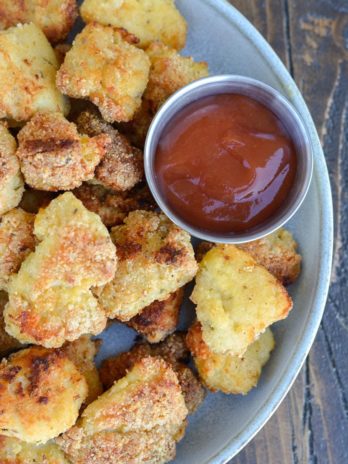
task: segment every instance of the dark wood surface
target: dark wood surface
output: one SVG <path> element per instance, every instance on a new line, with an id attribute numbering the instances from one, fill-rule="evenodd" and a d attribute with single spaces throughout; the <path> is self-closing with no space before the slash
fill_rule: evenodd
<path id="1" fill-rule="evenodd" d="M 317 337 L 306 363 L 292 389 L 276 413 L 254 439 L 230 464 L 348 464 L 348 244 L 348 0 L 230 0 L 256 27 L 267 39 L 287 66 L 301 90 L 314 118 L 323 146 L 330 173 L 335 211 L 335 253 L 331 288 L 325 314 Z"/>

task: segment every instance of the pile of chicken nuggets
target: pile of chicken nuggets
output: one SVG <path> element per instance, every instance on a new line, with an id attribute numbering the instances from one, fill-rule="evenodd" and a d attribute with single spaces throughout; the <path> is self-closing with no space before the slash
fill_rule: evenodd
<path id="1" fill-rule="evenodd" d="M 79 10 L 75 0 L 2 0 L 0 10 L 0 356 L 0 462 L 8 464 L 163 464 L 175 458 L 176 444 L 184 436 L 188 415 L 194 413 L 203 401 L 207 390 L 246 395 L 256 384 L 275 344 L 270 325 L 288 316 L 293 304 L 285 286 L 294 282 L 300 273 L 301 259 L 291 233 L 282 229 L 258 241 L 237 246 L 201 242 L 194 251 L 189 234 L 172 223 L 156 206 L 144 179 L 142 150 L 149 125 L 163 102 L 182 86 L 208 75 L 208 65 L 179 54 L 186 42 L 187 24 L 172 0 L 84 0 Z M 102 342 L 94 337 L 115 321 L 131 327 L 138 335 L 134 347 L 107 360 L 97 370 L 94 359 Z M 196 318 L 187 333 L 177 330 L 186 284 L 195 281 L 191 299 L 195 306 Z M 71 45 L 64 43 L 80 12 L 85 25 Z"/>

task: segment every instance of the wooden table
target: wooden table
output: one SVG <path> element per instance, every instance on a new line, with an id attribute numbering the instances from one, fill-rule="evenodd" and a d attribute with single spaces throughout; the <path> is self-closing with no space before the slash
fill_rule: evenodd
<path id="1" fill-rule="evenodd" d="M 335 211 L 335 253 L 331 289 L 324 317 L 316 340 L 304 367 L 292 389 L 278 410 L 259 434 L 230 464 L 348 464 L 348 160 L 348 0 L 230 0 L 258 29 L 267 39 L 287 66 L 301 90 L 314 118 L 323 146 L 330 173 Z"/>

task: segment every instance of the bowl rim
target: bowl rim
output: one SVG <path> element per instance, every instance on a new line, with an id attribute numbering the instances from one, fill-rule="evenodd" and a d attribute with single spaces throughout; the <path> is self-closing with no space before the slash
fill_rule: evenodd
<path id="1" fill-rule="evenodd" d="M 147 181 L 150 190 L 161 210 L 177 225 L 188 232 L 193 237 L 215 243 L 221 243 L 240 244 L 260 239 L 274 232 L 287 223 L 296 213 L 306 197 L 311 183 L 313 172 L 313 144 L 303 119 L 294 107 L 283 94 L 271 86 L 259 80 L 249 77 L 236 74 L 218 74 L 196 80 L 175 92 L 160 108 L 151 122 L 146 138 L 144 150 L 144 168 Z M 296 193 L 288 204 L 278 210 L 269 218 L 257 226 L 242 233 L 221 233 L 205 230 L 187 222 L 168 205 L 162 193 L 157 180 L 154 165 L 156 150 L 159 139 L 170 119 L 199 98 L 226 93 L 234 93 L 248 96 L 264 105 L 271 111 L 286 114 L 286 119 L 296 127 L 301 140 L 301 151 L 296 153 L 304 162 L 301 177 L 296 176 L 294 186 Z M 285 117 L 278 114 L 278 118 L 285 123 Z M 266 97 L 269 102 L 265 103 Z"/>
<path id="2" fill-rule="evenodd" d="M 264 401 L 249 422 L 248 426 L 240 433 L 229 440 L 224 447 L 215 452 L 201 464 L 225 464 L 246 446 L 271 417 L 284 399 L 297 377 L 304 363 L 316 336 L 324 312 L 329 289 L 332 265 L 334 228 L 332 197 L 328 171 L 319 137 L 312 118 L 304 100 L 300 92 L 286 67 L 273 49 L 247 18 L 226 0 L 202 0 L 213 9 L 219 15 L 231 22 L 252 45 L 263 58 L 278 79 L 279 84 L 287 98 L 301 116 L 306 126 L 313 144 L 314 152 L 314 169 L 312 182 L 316 183 L 321 199 L 320 223 L 321 231 L 320 263 L 317 281 L 317 289 L 313 299 L 312 306 L 293 355 L 284 369 L 284 373 L 271 394 Z"/>

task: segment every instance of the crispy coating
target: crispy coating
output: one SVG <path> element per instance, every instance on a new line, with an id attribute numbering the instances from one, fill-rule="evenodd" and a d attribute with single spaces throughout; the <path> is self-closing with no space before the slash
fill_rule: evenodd
<path id="1" fill-rule="evenodd" d="M 277 321 L 286 318 L 292 307 L 292 301 L 286 290 L 277 279 L 262 266 L 258 265 L 254 259 L 247 253 L 232 245 L 218 245 L 209 251 L 204 257 L 200 264 L 195 286 L 191 298 L 196 305 L 197 318 L 202 325 L 203 339 L 212 352 L 221 353 L 229 352 L 231 355 L 242 356 L 248 347 L 268 326 Z"/>
<path id="2" fill-rule="evenodd" d="M 198 263 L 200 263 L 208 251 L 212 249 L 215 245 L 214 243 L 206 241 L 200 241 L 195 250 L 195 257 Z"/>
<path id="3" fill-rule="evenodd" d="M 136 39 L 124 31 L 92 23 L 86 26 L 81 33 L 76 36 L 71 50 L 66 54 L 64 62 L 57 74 L 57 86 L 64 93 L 72 97 L 88 99 L 98 107 L 104 119 L 109 122 L 131 120 L 136 110 L 140 107 L 142 95 L 147 85 L 150 65 L 148 56 L 140 49 L 131 44 Z"/>
<path id="4" fill-rule="evenodd" d="M 0 118 L 7 118 L 17 121 L 28 121 L 37 111 L 58 111 L 66 114 L 69 109 L 68 102 L 59 91 L 56 86 L 55 81 L 58 64 L 54 51 L 41 30 L 35 25 L 31 23 L 14 27 L 0 32 Z"/>
<path id="5" fill-rule="evenodd" d="M 161 343 L 154 345 L 142 342 L 135 345 L 129 352 L 125 352 L 105 360 L 103 362 L 100 369 L 100 376 L 103 384 L 106 389 L 110 388 L 114 382 L 125 376 L 135 363 L 147 356 L 157 356 L 162 357 L 165 361 L 171 365 L 177 375 L 189 414 L 192 414 L 197 409 L 204 399 L 205 395 L 204 389 L 192 370 L 188 366 L 183 363 L 188 359 L 189 351 L 185 342 L 185 334 L 177 332 L 168 337 Z"/>
<path id="6" fill-rule="evenodd" d="M 143 150 L 147 134 L 155 113 L 152 109 L 149 101 L 143 99 L 140 108 L 136 112 L 133 119 L 130 122 L 119 124 L 119 127 L 122 132 L 125 133 L 133 145 Z"/>
<path id="7" fill-rule="evenodd" d="M 80 186 L 82 182 L 93 178 L 95 169 L 106 153 L 111 142 L 110 137 L 104 133 L 91 138 L 86 135 L 80 136 L 74 124 L 67 121 L 61 113 L 48 112 L 46 113 L 36 113 L 18 134 L 19 145 L 16 154 L 20 161 L 21 167 L 26 183 L 35 189 L 49 191 L 69 190 Z"/>
<path id="8" fill-rule="evenodd" d="M 94 363 L 94 359 L 97 353 L 99 345 L 99 341 L 90 339 L 92 338 L 88 335 L 84 335 L 75 341 L 66 343 L 63 347 L 63 349 L 70 359 L 85 378 L 88 386 L 88 395 L 84 403 L 87 405 L 94 401 L 97 397 L 103 393 L 102 385 L 99 377 L 99 373 Z"/>
<path id="9" fill-rule="evenodd" d="M 104 224 L 108 227 L 122 224 L 124 220 L 131 211 L 140 210 L 155 210 L 156 204 L 146 184 L 139 184 L 131 190 L 127 192 L 114 192 L 105 188 L 101 185 L 97 185 L 88 183 L 84 183 L 80 187 L 73 191 L 74 195 L 81 200 L 86 208 L 100 216 Z"/>
<path id="10" fill-rule="evenodd" d="M 239 394 L 246 395 L 250 390 L 256 386 L 260 377 L 262 369 L 269 359 L 271 351 L 274 349 L 274 336 L 269 328 L 255 341 L 250 345 L 242 357 L 234 356 L 229 354 L 213 353 L 203 340 L 201 327 L 200 323 L 195 323 L 189 330 L 187 338 L 187 343 L 193 355 L 195 364 L 198 370 L 200 377 L 206 386 L 212 391 L 221 391 L 228 394 Z"/>
<path id="11" fill-rule="evenodd" d="M 119 464 L 142 463 L 164 463 L 175 457 L 175 442 L 182 437 L 187 411 L 177 377 L 172 368 L 159 358 L 147 357 L 136 363 L 125 377 L 116 382 L 111 388 L 85 409 L 78 424 L 56 440 L 73 464 L 109 464 L 114 461 Z"/>
<path id="12" fill-rule="evenodd" d="M 3 316 L 3 312 L 6 305 L 8 301 L 8 297 L 6 293 L 0 290 L 0 358 L 7 355 L 11 352 L 16 350 L 22 347 L 21 343 L 16 339 L 12 337 L 6 332 L 5 328 L 5 324 Z"/>
<path id="13" fill-rule="evenodd" d="M 15 26 L 20 23 L 28 23 L 33 22 L 44 32 L 49 41 L 53 42 L 57 42 L 65 39 L 73 25 L 77 16 L 77 4 L 76 0 L 2 0 L 0 6 L 0 29 L 6 29 L 12 26 Z"/>
<path id="14" fill-rule="evenodd" d="M 4 124 L 0 122 L 0 216 L 18 205 L 21 200 L 23 194 L 24 188 L 23 180 L 20 171 L 20 167 L 18 159 L 15 154 L 16 150 L 16 142 L 14 137 L 10 133 Z"/>
<path id="15" fill-rule="evenodd" d="M 165 339 L 170 334 L 174 332 L 178 324 L 180 307 L 182 303 L 184 294 L 183 289 L 180 289 L 170 295 L 167 299 L 160 301 L 155 301 L 141 311 L 142 312 L 130 320 L 127 324 L 145 337 L 148 342 L 153 343 L 157 343 Z"/>
<path id="16" fill-rule="evenodd" d="M 257 262 L 267 268 L 270 273 L 274 275 L 277 279 L 281 281 L 283 285 L 288 285 L 294 282 L 300 274 L 301 266 L 301 257 L 297 252 L 298 245 L 290 232 L 283 228 L 282 228 L 277 231 L 261 239 L 240 245 L 239 247 L 250 254 Z"/>
<path id="17" fill-rule="evenodd" d="M 67 52 L 71 49 L 71 44 L 65 43 L 58 43 L 54 48 L 54 50 L 59 66 L 64 62 L 65 56 Z M 71 107 L 70 110 L 71 112 Z"/>
<path id="18" fill-rule="evenodd" d="M 108 0 L 84 0 L 81 9 L 81 15 L 86 23 L 95 21 L 101 24 L 114 26 L 124 28 L 139 38 L 141 47 L 146 48 L 152 41 L 159 40 L 175 49 L 181 49 L 185 46 L 187 29 L 186 21 L 185 20 L 175 6 L 174 0 L 124 0 L 120 1 Z"/>
<path id="19" fill-rule="evenodd" d="M 10 277 L 18 271 L 22 262 L 35 247 L 35 239 L 33 231 L 34 223 L 34 215 L 26 212 L 18 208 L 10 211 L 1 217 L 0 224 L 0 290 L 7 290 Z"/>
<path id="20" fill-rule="evenodd" d="M 107 123 L 95 112 L 86 110 L 82 112 L 77 119 L 77 126 L 80 133 L 85 134 L 91 137 L 99 136 L 106 133 L 112 141 L 108 146 L 105 156 L 95 171 L 95 179 L 105 187 L 117 191 L 125 191 L 129 190 L 142 180 L 144 176 L 143 159 L 143 155 L 140 149 L 131 146 L 126 137 L 111 125 Z"/>
<path id="21" fill-rule="evenodd" d="M 174 50 L 159 42 L 155 42 L 150 45 L 146 52 L 150 59 L 151 64 L 149 82 L 143 98 L 149 101 L 153 110 L 157 110 L 172 94 L 189 83 L 201 78 L 208 76 L 209 72 L 207 63 L 203 62 L 195 62 L 192 57 L 184 57 L 180 55 Z"/>
<path id="22" fill-rule="evenodd" d="M 24 191 L 22 199 L 19 205 L 20 208 L 29 213 L 37 214 L 40 208 L 46 208 L 49 204 L 57 195 L 56 193 L 36 190 L 28 187 Z"/>
<path id="23" fill-rule="evenodd" d="M 111 234 L 112 239 L 117 248 L 118 268 L 115 278 L 102 289 L 99 295 L 99 301 L 109 318 L 116 318 L 122 321 L 128 321 L 141 312 L 141 310 L 156 300 L 160 301 L 167 298 L 170 294 L 186 284 L 195 276 L 197 269 L 189 234 L 176 226 L 162 214 L 138 210 L 130 213 L 125 220 L 125 224 L 113 228 Z"/>
<path id="24" fill-rule="evenodd" d="M 0 460 L 1 464 L 69 464 L 62 451 L 55 442 L 49 442 L 43 445 L 38 445 L 22 441 L 12 437 L 0 436 Z"/>
<path id="25" fill-rule="evenodd" d="M 5 310 L 6 331 L 22 342 L 34 343 L 48 347 L 59 347 L 66 341 L 74 341 L 84 333 L 99 334 L 106 326 L 106 316 L 90 290 L 91 287 L 105 284 L 113 278 L 116 268 L 116 253 L 108 232 L 98 216 L 88 211 L 71 193 L 67 192 L 53 200 L 46 209 L 41 210 L 36 217 L 34 225 L 34 232 L 39 242 L 34 252 L 25 259 L 17 275 L 13 277 L 9 286 L 9 303 Z"/>
<path id="26" fill-rule="evenodd" d="M 10 356 L 9 360 L 4 359 L 0 365 L 0 409 L 2 413 L 0 417 L 0 433 L 5 436 L 14 437 L 29 443 L 44 443 L 70 428 L 76 421 L 80 407 L 87 395 L 87 385 L 84 378 L 62 350 L 50 350 L 40 347 L 33 347 L 20 351 Z"/>

